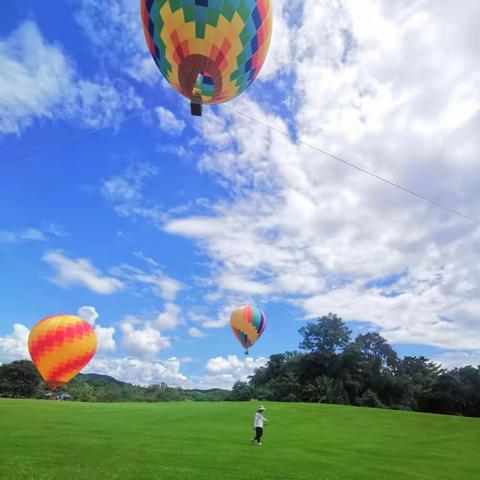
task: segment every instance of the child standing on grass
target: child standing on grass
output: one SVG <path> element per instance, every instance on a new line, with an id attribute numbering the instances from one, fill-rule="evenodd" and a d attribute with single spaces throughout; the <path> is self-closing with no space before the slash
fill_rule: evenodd
<path id="1" fill-rule="evenodd" d="M 265 412 L 265 407 L 261 406 L 260 406 L 255 415 L 254 422 L 254 427 L 256 435 L 255 437 L 251 439 L 251 443 L 254 443 L 256 441 L 258 446 L 262 446 L 261 439 L 261 438 L 263 434 L 263 430 L 264 424 L 268 423 L 268 421 L 263 415 L 264 410 Z"/>

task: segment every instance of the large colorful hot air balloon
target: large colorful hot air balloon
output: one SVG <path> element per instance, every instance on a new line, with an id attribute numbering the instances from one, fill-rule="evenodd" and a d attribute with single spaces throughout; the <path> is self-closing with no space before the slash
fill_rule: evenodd
<path id="1" fill-rule="evenodd" d="M 158 67 L 165 78 L 176 90 L 192 101 L 192 114 L 201 116 L 202 104 L 212 104 L 224 102 L 238 95 L 252 83 L 260 72 L 266 57 L 271 37 L 273 14 L 271 0 L 141 0 L 141 13 L 144 33 L 148 47 Z"/>
<path id="2" fill-rule="evenodd" d="M 246 350 L 245 354 L 248 354 L 248 349 L 255 344 L 262 334 L 266 326 L 266 315 L 258 308 L 251 305 L 246 305 L 236 309 L 232 314 L 230 322 L 233 332 L 238 340 Z"/>
<path id="3" fill-rule="evenodd" d="M 54 390 L 65 385 L 69 381 L 95 356 L 97 345 L 96 335 L 91 325 L 86 321 L 72 315 L 57 315 L 44 318 L 31 330 L 28 342 L 29 351 L 33 362 L 42 377 L 48 384 L 50 389 Z"/>

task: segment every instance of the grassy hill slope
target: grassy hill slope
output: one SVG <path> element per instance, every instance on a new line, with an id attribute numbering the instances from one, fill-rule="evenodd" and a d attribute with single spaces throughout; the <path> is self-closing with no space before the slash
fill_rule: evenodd
<path id="1" fill-rule="evenodd" d="M 247 403 L 208 403 L 96 404 L 40 401 L 0 400 L 0 479 L 5 480 L 87 479 L 92 480 L 174 480 L 229 480 L 233 479 L 290 480 L 424 479 L 441 480 L 480 479 L 478 448 L 480 441 L 480 420 L 476 419 L 315 404 L 267 404 L 266 416 L 271 422 L 266 429 L 263 448 L 249 444 L 255 405 Z"/>

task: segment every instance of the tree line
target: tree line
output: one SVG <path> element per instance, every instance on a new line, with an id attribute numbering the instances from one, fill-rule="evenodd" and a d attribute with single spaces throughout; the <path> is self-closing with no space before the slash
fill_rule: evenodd
<path id="1" fill-rule="evenodd" d="M 215 389 L 205 390 L 188 390 L 177 387 L 170 387 L 164 383 L 150 385 L 145 387 L 119 381 L 109 376 L 94 374 L 80 374 L 64 388 L 57 393 L 67 393 L 72 400 L 87 402 L 159 402 L 182 401 L 224 401 L 230 393 L 228 390 Z M 48 387 L 42 379 L 31 361 L 21 360 L 0 366 L 0 397 L 15 398 L 28 398 L 45 399 L 49 391 Z"/>
<path id="2" fill-rule="evenodd" d="M 106 375 L 80 374 L 66 386 L 65 390 L 73 400 L 91 402 L 141 402 L 192 401 L 249 401 L 253 399 L 287 402 L 316 402 L 480 417 L 480 366 L 470 366 L 448 370 L 422 356 L 409 356 L 401 358 L 381 335 L 375 332 L 360 334 L 352 340 L 352 333 L 340 317 L 331 313 L 305 325 L 299 331 L 301 338 L 298 351 L 271 355 L 265 367 L 257 369 L 247 382 L 236 382 L 231 391 L 218 389 L 204 390 L 187 390 L 177 387 L 170 387 L 164 383 L 144 387 L 116 380 Z M 0 366 L 0 397 L 21 398 L 45 398 L 48 389 L 30 360 L 22 360 Z"/>
<path id="3" fill-rule="evenodd" d="M 251 399 L 293 402 L 317 402 L 414 411 L 480 417 L 480 367 L 470 366 L 448 370 L 422 356 L 407 356 L 402 359 L 379 333 L 371 332 L 360 334 L 352 340 L 352 333 L 343 321 L 336 315 L 331 313 L 307 324 L 300 329 L 301 341 L 299 345 L 300 352 L 295 351 L 272 355 L 265 367 L 257 369 L 247 382 L 236 382 L 228 399 L 238 401 Z"/>

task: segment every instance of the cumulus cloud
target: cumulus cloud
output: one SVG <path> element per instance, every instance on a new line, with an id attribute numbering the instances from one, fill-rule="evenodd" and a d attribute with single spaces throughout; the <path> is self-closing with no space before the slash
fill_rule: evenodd
<path id="1" fill-rule="evenodd" d="M 56 270 L 56 274 L 49 279 L 55 284 L 63 288 L 68 288 L 74 286 L 82 286 L 91 290 L 99 294 L 106 295 L 120 291 L 124 288 L 125 284 L 116 278 L 104 275 L 91 264 L 90 260 L 81 258 L 77 259 L 71 259 L 67 257 L 60 251 L 52 251 L 43 256 L 43 260 L 49 264 Z"/>
<path id="2" fill-rule="evenodd" d="M 142 105 L 141 99 L 136 95 L 132 88 L 119 82 L 114 83 L 106 79 L 85 79 L 80 77 L 74 65 L 68 58 L 59 45 L 50 43 L 43 38 L 35 23 L 31 21 L 26 21 L 6 39 L 0 39 L 0 69 L 2 73 L 0 80 L 0 133 L 9 134 L 19 134 L 37 120 L 43 119 L 75 121 L 76 125 L 92 128 L 117 125 L 124 117 L 125 112 L 139 109 Z"/>
<path id="3" fill-rule="evenodd" d="M 112 352 L 116 350 L 116 342 L 114 336 L 116 331 L 114 327 L 103 327 L 99 325 L 95 325 L 95 332 L 97 337 L 98 347 L 97 352 Z"/>
<path id="4" fill-rule="evenodd" d="M 153 362 L 132 358 L 124 357 L 125 358 L 105 359 L 100 359 L 94 358 L 85 370 L 87 372 L 109 375 L 119 380 L 142 386 L 157 384 L 164 382 L 172 386 L 182 386 L 187 382 L 187 378 L 181 371 L 181 362 L 179 358 L 172 357 L 166 360 Z"/>
<path id="5" fill-rule="evenodd" d="M 154 110 L 156 110 L 160 128 L 165 132 L 172 135 L 180 135 L 185 127 L 185 122 L 174 115 L 174 113 L 162 107 L 158 107 Z"/>
<path id="6" fill-rule="evenodd" d="M 166 303 L 164 312 L 160 313 L 157 317 L 154 323 L 161 331 L 170 330 L 174 330 L 181 322 L 180 315 L 181 311 L 180 307 L 172 303 Z"/>
<path id="7" fill-rule="evenodd" d="M 265 366 L 267 362 L 267 358 L 261 357 L 254 359 L 250 357 L 240 360 L 234 355 L 230 355 L 226 357 L 217 357 L 209 359 L 205 367 L 208 375 L 201 379 L 201 383 L 207 383 L 222 388 L 231 388 L 236 381 L 243 381 L 247 380 L 249 376 L 253 374 L 256 369 Z"/>
<path id="8" fill-rule="evenodd" d="M 28 350 L 28 339 L 30 331 L 28 328 L 21 324 L 14 324 L 12 333 L 2 337 L 0 337 L 0 363 L 8 363 L 17 360 L 28 359 L 30 358 Z"/>
<path id="9" fill-rule="evenodd" d="M 99 315 L 95 308 L 96 307 L 88 306 L 84 306 L 79 308 L 77 313 L 78 313 L 79 318 L 83 319 L 87 321 L 91 324 L 94 325 L 96 320 L 98 319 Z"/>
<path id="10" fill-rule="evenodd" d="M 87 321 L 94 326 L 97 339 L 97 352 L 110 352 L 116 350 L 116 343 L 114 338 L 115 332 L 115 327 L 103 327 L 99 324 L 95 324 L 96 320 L 100 317 L 95 307 L 89 306 L 84 306 L 79 308 L 77 313 L 79 317 Z"/>
<path id="11" fill-rule="evenodd" d="M 171 345 L 170 337 L 164 337 L 160 332 L 147 322 L 148 323 L 139 322 L 135 319 L 131 317 L 127 317 L 121 324 L 121 330 L 123 334 L 122 345 L 125 350 L 140 357 L 149 359 L 153 358 L 163 349 L 169 348 Z M 137 327 L 136 323 L 143 323 Z"/>
<path id="12" fill-rule="evenodd" d="M 292 67 L 295 112 L 286 118 L 266 111 L 245 96 L 235 100 L 235 109 L 289 134 L 281 135 L 228 109 L 206 112 L 210 120 L 198 126 L 209 147 L 199 162 L 199 169 L 227 188 L 230 196 L 211 205 L 206 215 L 178 215 L 163 226 L 167 232 L 194 240 L 211 262 L 211 279 L 221 291 L 285 300 L 303 308 L 307 317 L 334 310 L 348 320 L 364 320 L 374 323 L 390 341 L 400 343 L 426 343 L 446 348 L 479 349 L 480 343 L 478 316 L 480 292 L 480 269 L 475 254 L 480 232 L 471 224 L 361 174 L 294 140 L 301 139 L 473 216 L 480 217 L 477 166 L 480 149 L 480 106 L 478 85 L 480 77 L 480 44 L 475 41 L 477 1 L 466 1 L 455 24 L 451 23 L 452 7 L 442 2 L 427 1 L 396 5 L 383 1 L 344 1 L 305 0 L 298 11 L 294 34 L 289 37 L 296 55 Z"/>

